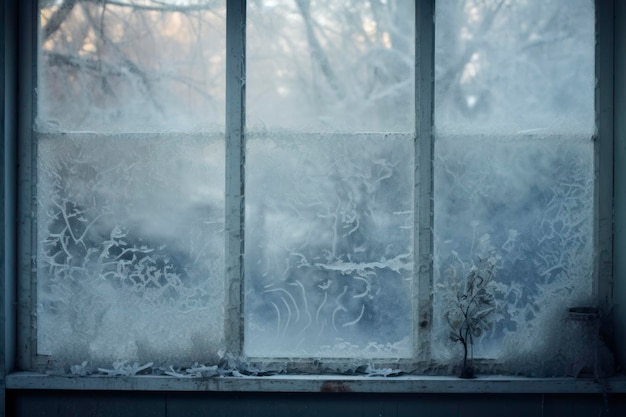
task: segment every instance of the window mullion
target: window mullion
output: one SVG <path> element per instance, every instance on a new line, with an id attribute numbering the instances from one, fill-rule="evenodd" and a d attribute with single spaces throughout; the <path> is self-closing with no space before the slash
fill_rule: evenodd
<path id="1" fill-rule="evenodd" d="M 415 242 L 415 274 L 417 280 L 416 291 L 417 307 L 414 313 L 414 328 L 418 358 L 422 360 L 428 360 L 430 356 L 430 341 L 432 328 L 433 304 L 433 149 L 434 57 L 434 0 L 421 0 L 416 2 L 415 29 L 415 118 L 416 128 L 415 161 L 415 227 L 417 231 Z"/>
<path id="2" fill-rule="evenodd" d="M 0 279 L 4 293 L 1 303 L 3 316 L 2 327 L 3 339 L 0 343 L 4 355 L 0 357 L 2 361 L 3 377 L 15 367 L 16 355 L 16 329 L 16 252 L 16 212 L 17 178 L 16 165 L 17 155 L 16 151 L 17 143 L 17 79 L 19 72 L 17 66 L 18 42 L 16 20 L 18 2 L 14 0 L 8 0 L 0 7 L 2 15 L 0 19 L 3 25 L 3 31 L 0 35 L 2 48 L 1 52 L 4 61 L 1 69 L 2 77 L 3 102 L 1 115 L 4 119 L 2 125 L 3 133 L 2 148 L 2 159 L 0 163 L 4 177 L 0 186 L 2 190 L 3 236 L 1 245 L 3 249 L 4 262 L 0 271 L 3 275 Z"/>
<path id="3" fill-rule="evenodd" d="M 596 95 L 595 101 L 596 133 L 594 144 L 594 169 L 595 173 L 594 192 L 594 262 L 593 297 L 599 304 L 604 313 L 608 314 L 612 304 L 612 275 L 613 211 L 613 99 L 614 25 L 613 19 L 614 11 L 614 5 L 612 1 L 596 1 L 596 45 L 595 49 Z"/>
<path id="4" fill-rule="evenodd" d="M 245 140 L 244 136 L 245 114 L 245 48 L 246 26 L 246 0 L 229 0 L 227 4 L 226 79 L 226 192 L 225 208 L 226 250 L 226 286 L 225 333 L 227 349 L 231 354 L 237 355 L 241 354 L 243 342 L 242 293 L 244 273 L 244 225 L 245 203 L 244 199 L 245 179 Z"/>
<path id="5" fill-rule="evenodd" d="M 35 267 L 36 229 L 33 218 L 36 207 L 35 179 L 36 175 L 36 148 L 34 142 L 33 122 L 35 115 L 36 67 L 38 48 L 37 42 L 38 2 L 19 2 L 18 7 L 18 84 L 17 110 L 18 145 L 17 149 L 19 169 L 17 193 L 18 203 L 17 267 L 18 279 L 17 291 L 18 301 L 18 334 L 17 347 L 18 364 L 21 369 L 32 369 L 37 353 L 36 299 L 37 293 Z"/>

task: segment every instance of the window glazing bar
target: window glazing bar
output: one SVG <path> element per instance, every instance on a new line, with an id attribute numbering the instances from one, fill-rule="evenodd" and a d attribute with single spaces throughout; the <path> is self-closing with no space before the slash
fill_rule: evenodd
<path id="1" fill-rule="evenodd" d="M 18 98 L 17 113 L 18 145 L 17 149 L 19 166 L 17 191 L 18 209 L 17 263 L 18 321 L 18 335 L 17 346 L 18 366 L 22 369 L 32 369 L 34 359 L 37 354 L 36 340 L 36 292 L 35 255 L 36 229 L 34 225 L 34 214 L 36 210 L 35 173 L 36 150 L 33 139 L 33 121 L 35 116 L 36 66 L 36 58 L 38 50 L 37 33 L 38 1 L 20 1 L 18 5 Z"/>
<path id="2" fill-rule="evenodd" d="M 226 47 L 226 155 L 226 189 L 225 210 L 226 249 L 225 253 L 226 265 L 225 277 L 226 281 L 225 334 L 227 352 L 237 356 L 241 354 L 243 343 L 243 323 L 242 308 L 243 298 L 242 294 L 244 274 L 244 225 L 245 203 L 244 199 L 245 179 L 245 139 L 244 135 L 245 115 L 245 55 L 246 21 L 246 0 L 227 0 Z"/>
<path id="3" fill-rule="evenodd" d="M 613 246 L 613 142 L 614 128 L 613 124 L 614 86 L 613 68 L 614 58 L 614 10 L 615 6 L 613 0 L 596 0 L 596 27 L 595 66 L 596 78 L 595 105 L 596 131 L 594 143 L 594 166 L 595 174 L 594 197 L 594 244 L 595 248 L 594 259 L 593 296 L 597 301 L 602 312 L 608 316 L 613 300 Z"/>
<path id="4" fill-rule="evenodd" d="M 416 125 L 415 160 L 415 199 L 414 222 L 416 230 L 414 257 L 416 263 L 414 270 L 417 287 L 417 308 L 415 309 L 414 326 L 418 359 L 426 360 L 430 359 L 430 344 L 433 314 L 433 150 L 434 146 L 433 125 L 434 93 L 434 9 L 434 0 L 418 0 L 416 4 L 415 27 L 415 89 L 415 121 Z"/>
<path id="5" fill-rule="evenodd" d="M 626 253 L 626 118 L 622 116 L 626 114 L 626 23 L 626 2 L 621 1 L 615 3 L 615 22 L 622 22 L 615 25 L 614 64 L 614 106 L 613 110 L 614 118 L 614 215 L 614 233 L 613 252 L 615 256 L 613 262 L 613 277 L 614 281 L 613 294 L 613 323 L 616 342 L 616 357 L 622 368 L 626 368 L 626 257 L 618 255 Z"/>
<path id="6" fill-rule="evenodd" d="M 7 62 L 6 33 L 7 21 L 5 11 L 9 4 L 5 3 L 0 8 L 0 55 L 0 96 L 2 100 L 0 103 L 0 129 L 2 129 L 0 144 L 0 170 L 3 179 L 0 182 L 0 286 L 1 289 L 0 294 L 6 294 L 6 259 L 7 249 L 9 246 L 6 242 L 6 186 L 7 170 L 5 146 L 7 140 L 6 135 L 7 130 L 5 114 L 7 97 L 5 89 Z M 6 349 L 6 305 L 5 296 L 0 296 L 0 324 L 1 328 L 0 337 L 0 382 L 0 409 L 5 411 L 5 393 L 6 369 L 5 365 Z"/>
<path id="7" fill-rule="evenodd" d="M 0 34 L 0 56 L 3 62 L 0 66 L 2 97 L 2 103 L 0 113 L 2 130 L 1 153 L 0 165 L 2 172 L 1 196 L 3 217 L 1 222 L 2 232 L 0 263 L 1 301 L 2 327 L 2 364 L 2 377 L 5 382 L 5 374 L 15 369 L 16 323 L 15 308 L 16 304 L 15 295 L 16 276 L 15 271 L 16 247 L 15 243 L 16 235 L 16 183 L 16 137 L 17 131 L 16 123 L 17 65 L 16 10 L 17 0 L 7 0 L 0 8 L 0 19 L 2 30 Z"/>

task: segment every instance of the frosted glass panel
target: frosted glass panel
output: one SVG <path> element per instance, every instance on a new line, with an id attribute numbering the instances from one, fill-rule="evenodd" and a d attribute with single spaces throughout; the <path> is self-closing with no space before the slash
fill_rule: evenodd
<path id="1" fill-rule="evenodd" d="M 190 365 L 197 361 L 215 360 L 223 339 L 224 263 L 224 140 L 195 136 L 126 137 L 85 135 L 71 138 L 43 137 L 38 141 L 38 171 L 37 340 L 38 352 L 76 365 L 83 361 L 110 366 L 112 361 L 149 361 L 164 365 Z"/>
<path id="2" fill-rule="evenodd" d="M 135 1 L 105 2 L 81 0 L 75 1 L 61 1 L 41 0 L 41 11 L 38 100 L 39 104 L 38 128 L 43 131 L 70 130 L 124 131 L 185 130 L 222 130 L 224 122 L 225 80 L 225 0 L 206 0 L 183 2 L 171 0 L 139 2 Z"/>
<path id="3" fill-rule="evenodd" d="M 472 268 L 487 259 L 492 261 L 495 275 L 489 291 L 495 299 L 495 310 L 474 336 L 474 356 L 481 358 L 497 359 L 498 370 L 536 375 L 578 375 L 588 364 L 593 346 L 585 333 L 590 331 L 570 317 L 568 309 L 595 305 L 592 292 L 593 274 L 594 104 L 594 6 L 591 0 L 509 1 L 473 0 L 436 1 L 435 172 L 435 242 L 434 355 L 443 363 L 462 357 L 463 347 L 450 334 L 449 311 L 455 308 L 452 290 L 455 282 L 464 282 Z"/>
<path id="4" fill-rule="evenodd" d="M 262 138 L 250 139 L 247 146 L 245 281 L 245 353 L 250 356 L 364 358 L 412 356 L 413 334 L 413 139 L 408 136 L 395 138 L 360 135 L 323 137 L 302 135 L 277 139 Z"/>
<path id="5" fill-rule="evenodd" d="M 520 131 L 537 133 L 560 132 L 592 134 L 594 130 L 594 88 L 595 84 L 594 63 L 594 5 L 592 0 L 536 0 L 514 1 L 476 0 L 444 0 L 436 2 L 436 53 L 435 116 L 437 131 L 443 134 L 474 132 L 512 133 Z"/>
<path id="6" fill-rule="evenodd" d="M 278 1 L 248 1 L 247 74 L 246 82 L 248 113 L 247 125 L 254 128 L 276 127 L 312 131 L 412 131 L 414 126 L 414 6 L 412 1 L 367 2 L 343 1 L 278 0 Z"/>
<path id="7" fill-rule="evenodd" d="M 474 352 L 476 357 L 496 358 L 510 366 L 512 372 L 538 372 L 542 374 L 575 375 L 581 350 L 589 348 L 578 324 L 568 318 L 568 308 L 592 305 L 593 232 L 593 144 L 589 138 L 536 138 L 532 140 L 505 140 L 498 138 L 478 140 L 446 140 L 437 143 L 435 174 L 435 347 L 433 351 L 438 359 L 448 361 L 462 354 L 461 344 L 449 340 L 450 327 L 445 318 L 446 312 L 454 307 L 450 302 L 451 277 L 463 281 L 472 266 L 489 257 L 496 258 L 493 292 L 497 308 L 490 320 L 493 327 L 474 338 Z"/>

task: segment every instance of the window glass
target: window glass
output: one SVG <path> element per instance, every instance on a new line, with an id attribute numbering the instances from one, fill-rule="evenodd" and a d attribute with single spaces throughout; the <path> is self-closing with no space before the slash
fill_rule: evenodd
<path id="1" fill-rule="evenodd" d="M 413 286 L 414 282 L 413 259 L 413 139 L 405 136 L 351 135 L 344 137 L 311 135 L 254 138 L 248 141 L 246 216 L 245 354 L 253 356 L 307 357 L 412 357 L 413 337 Z"/>
<path id="2" fill-rule="evenodd" d="M 280 1 L 251 1 L 248 8 L 247 123 L 249 132 L 262 131 L 248 136 L 246 150 L 245 338 L 244 353 L 254 357 L 326 358 L 410 358 L 414 356 L 414 296 L 413 245 L 415 93 L 414 72 L 415 53 L 414 6 L 409 2 L 388 2 Z M 388 134 L 365 134 L 356 132 L 384 132 Z"/>
<path id="3" fill-rule="evenodd" d="M 577 374 L 589 353 L 587 333 L 591 325 L 570 319 L 568 308 L 593 305 L 593 200 L 594 178 L 593 158 L 594 108 L 594 8 L 591 0 L 561 1 L 529 1 L 451 0 L 436 2 L 435 171 L 435 317 L 434 354 L 439 360 L 447 361 L 459 354 L 460 344 L 451 341 L 451 329 L 458 334 L 453 318 L 458 311 L 458 297 L 469 294 L 466 284 L 472 268 L 488 268 L 495 273 L 489 292 L 495 297 L 495 310 L 490 316 L 489 325 L 478 329 L 473 336 L 475 356 L 510 364 L 511 370 L 542 374 Z"/>
<path id="4" fill-rule="evenodd" d="M 434 196 L 434 271 L 433 281 L 415 266 L 417 233 L 429 225 L 415 223 L 416 202 L 431 184 L 416 184 L 416 146 L 431 140 L 415 136 L 415 8 L 410 1 L 251 0 L 247 2 L 246 75 L 241 81 L 246 93 L 245 184 L 228 183 L 228 190 L 244 190 L 243 288 L 225 296 L 225 284 L 237 289 L 239 282 L 226 282 L 226 271 L 241 259 L 227 259 L 225 209 L 225 1 L 132 1 L 40 0 L 37 99 L 34 144 L 36 289 L 33 294 L 36 353 L 70 366 L 87 360 L 95 367 L 150 362 L 162 367 L 225 363 L 229 366 L 248 366 L 247 359 L 339 359 L 349 365 L 385 359 L 427 359 L 424 363 L 454 366 L 463 353 L 458 325 L 469 313 L 462 308 L 485 276 L 490 279 L 481 296 L 482 307 L 472 310 L 471 355 L 495 364 L 497 371 L 538 375 L 579 375 L 589 363 L 593 321 L 577 321 L 568 309 L 594 306 L 594 16 L 593 0 L 442 0 L 436 2 L 434 118 Z M 224 354 L 225 345 L 244 352 L 243 360 Z M 241 306 L 225 303 L 241 296 Z M 226 310 L 237 310 L 236 317 L 225 317 Z"/>
<path id="5" fill-rule="evenodd" d="M 162 133 L 171 130 L 214 130 L 224 123 L 224 85 L 225 2 L 207 2 L 179 5 L 162 2 L 97 3 L 84 1 L 45 2 L 41 4 L 41 45 L 39 57 L 39 130 L 48 133 L 36 133 L 37 161 L 37 233 L 36 246 L 37 262 L 36 317 L 37 353 L 75 365 L 88 359 L 90 366 L 153 361 L 167 365 L 214 361 L 224 339 L 224 142 L 222 133 Z M 156 129 L 159 133 L 131 133 Z"/>
<path id="6" fill-rule="evenodd" d="M 594 31 L 594 6 L 592 0 L 577 0 L 573 1 L 553 0 L 544 1 L 532 0 L 511 1 L 507 0 L 444 0 L 436 2 L 436 128 L 441 134 L 494 133 L 581 133 L 591 136 L 594 132 L 594 92 L 595 80 L 593 55 L 595 42 Z"/>
<path id="7" fill-rule="evenodd" d="M 250 128 L 285 128 L 312 131 L 399 131 L 408 132 L 414 130 L 414 5 L 409 1 L 329 1 L 293 0 L 253 1 L 248 6 L 247 121 Z"/>
<path id="8" fill-rule="evenodd" d="M 182 2 L 172 1 L 143 1 L 97 2 L 78 0 L 40 0 L 41 11 L 38 100 L 38 127 L 43 130 L 150 131 L 222 130 L 224 123 L 225 49 L 225 0 L 209 0 Z"/>

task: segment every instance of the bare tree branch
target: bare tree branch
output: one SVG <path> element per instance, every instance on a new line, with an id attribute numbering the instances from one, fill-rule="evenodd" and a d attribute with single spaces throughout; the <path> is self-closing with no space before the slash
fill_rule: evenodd
<path id="1" fill-rule="evenodd" d="M 296 3 L 305 23 L 307 38 L 311 51 L 311 55 L 318 64 L 326 80 L 339 99 L 343 99 L 345 94 L 333 71 L 329 61 L 314 31 L 312 23 L 312 19 L 310 11 L 310 0 L 296 0 Z"/>
<path id="2" fill-rule="evenodd" d="M 61 25 L 71 13 L 78 1 L 79 0 L 66 0 L 59 7 L 52 15 L 43 29 L 43 39 L 46 40 L 59 29 Z"/>
<path id="3" fill-rule="evenodd" d="M 129 72 L 137 77 L 145 89 L 147 95 L 157 111 L 163 113 L 163 107 L 154 96 L 152 82 L 145 72 L 134 62 L 126 56 L 116 43 L 112 41 L 105 33 L 102 23 L 102 20 L 99 26 L 93 17 L 87 7 L 83 4 L 83 9 L 87 18 L 97 32 L 99 33 L 101 41 L 108 46 L 118 55 L 124 66 L 126 66 Z M 106 1 L 103 5 L 103 13 L 106 6 Z M 101 64 L 103 60 L 100 59 L 97 61 Z"/>
<path id="4" fill-rule="evenodd" d="M 107 5 L 111 5 L 121 7 L 131 8 L 135 10 L 166 12 L 178 12 L 207 11 L 212 9 L 212 7 L 208 5 L 185 5 L 185 6 L 173 4 L 169 4 L 154 0 L 150 2 L 156 5 L 139 4 L 128 2 L 113 0 L 81 0 L 86 3 L 88 2 L 100 4 L 104 3 Z"/>

